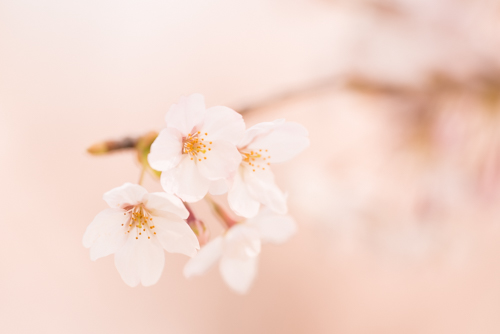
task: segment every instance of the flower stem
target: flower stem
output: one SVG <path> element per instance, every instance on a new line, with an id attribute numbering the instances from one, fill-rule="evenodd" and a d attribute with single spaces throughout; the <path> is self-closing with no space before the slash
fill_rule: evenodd
<path id="1" fill-rule="evenodd" d="M 210 205 L 212 209 L 215 214 L 223 224 L 226 229 L 228 229 L 238 223 L 237 221 L 232 218 L 231 217 L 227 212 L 226 210 L 225 210 L 215 201 L 213 199 L 208 193 L 205 197 L 205 199 Z"/>
<path id="2" fill-rule="evenodd" d="M 142 185 L 142 184 L 144 177 L 146 168 L 144 166 L 143 168 L 142 166 L 141 171 L 138 182 L 137 184 Z"/>

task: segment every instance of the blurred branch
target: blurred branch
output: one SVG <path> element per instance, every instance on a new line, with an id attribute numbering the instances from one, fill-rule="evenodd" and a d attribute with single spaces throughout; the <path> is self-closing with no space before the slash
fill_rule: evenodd
<path id="1" fill-rule="evenodd" d="M 340 81 L 338 77 L 330 77 L 318 81 L 304 87 L 281 92 L 275 95 L 266 98 L 260 101 L 246 105 L 236 109 L 241 113 L 247 113 L 253 110 L 259 109 L 283 102 L 299 96 L 310 94 L 319 90 L 333 87 L 339 85 Z"/>

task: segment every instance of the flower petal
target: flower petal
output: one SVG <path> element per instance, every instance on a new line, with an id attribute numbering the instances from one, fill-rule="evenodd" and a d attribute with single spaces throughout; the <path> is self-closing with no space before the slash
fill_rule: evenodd
<path id="1" fill-rule="evenodd" d="M 228 191 L 229 187 L 229 181 L 225 179 L 218 179 L 220 180 L 216 180 L 210 181 L 209 193 L 213 195 L 220 195 L 224 194 Z"/>
<path id="2" fill-rule="evenodd" d="M 257 269 L 258 257 L 232 258 L 223 256 L 220 262 L 220 272 L 227 285 L 236 292 L 242 294 L 246 293 L 249 289 L 257 273 Z"/>
<path id="3" fill-rule="evenodd" d="M 164 250 L 143 236 L 137 240 L 134 235 L 130 235 L 124 246 L 115 253 L 115 264 L 122 278 L 126 284 L 132 287 L 136 286 L 140 283 L 145 286 L 149 286 L 155 284 L 159 279 L 163 270 L 164 264 Z"/>
<path id="4" fill-rule="evenodd" d="M 257 150 L 262 149 L 268 150 L 271 163 L 277 163 L 289 160 L 309 146 L 310 141 L 308 137 L 308 131 L 300 124 L 293 122 L 287 122 L 280 124 L 276 121 L 275 125 L 269 129 L 261 131 L 261 133 L 257 135 L 246 145 L 247 149 Z M 264 127 L 268 128 L 270 126 L 267 125 Z M 252 130 L 251 127 L 247 132 Z"/>
<path id="5" fill-rule="evenodd" d="M 148 156 L 148 162 L 153 169 L 160 171 L 168 170 L 176 166 L 182 158 L 182 135 L 176 128 L 166 128 L 160 132 L 158 136 L 152 144 L 150 152 Z"/>
<path id="6" fill-rule="evenodd" d="M 208 134 L 207 136 L 208 140 L 225 140 L 230 142 L 235 145 L 237 144 L 244 134 L 245 130 L 245 124 L 241 114 L 227 107 L 221 106 L 216 106 L 208 109 L 207 108 L 202 127 L 201 125 L 200 131 Z"/>
<path id="7" fill-rule="evenodd" d="M 261 250 L 261 243 L 259 234 L 257 229 L 250 225 L 244 223 L 242 224 L 237 224 L 228 230 L 225 236 L 225 242 L 223 251 L 224 257 L 237 258 L 255 257 L 258 256 Z"/>
<path id="8" fill-rule="evenodd" d="M 103 198 L 111 208 L 118 208 L 122 207 L 126 204 L 134 205 L 142 201 L 143 197 L 148 193 L 146 189 L 139 185 L 130 183 L 126 183 L 119 187 L 113 189 L 107 192 L 103 196 Z"/>
<path id="9" fill-rule="evenodd" d="M 249 192 L 254 199 L 258 200 L 276 213 L 283 214 L 287 213 L 286 197 L 277 186 L 274 181 L 274 175 L 269 169 L 265 170 L 256 170 L 255 172 L 250 168 L 245 167 L 245 170 L 243 174 L 243 179 L 247 187 Z"/>
<path id="10" fill-rule="evenodd" d="M 161 181 L 161 185 L 166 192 L 175 194 L 181 198 L 184 202 L 195 202 L 200 200 L 207 194 L 210 183 L 208 179 L 202 176 L 193 160 L 192 161 L 188 155 L 185 155 L 178 166 L 170 170 L 162 172 Z"/>
<path id="11" fill-rule="evenodd" d="M 246 130 L 244 135 L 238 144 L 238 148 L 243 148 L 247 146 L 253 142 L 258 136 L 265 135 L 272 131 L 276 127 L 285 123 L 285 119 L 278 119 L 272 122 L 262 122 L 254 125 Z"/>
<path id="12" fill-rule="evenodd" d="M 209 151 L 205 154 L 203 159 L 199 159 L 196 163 L 201 174 L 208 179 L 213 180 L 224 178 L 228 178 L 238 167 L 242 159 L 241 155 L 234 144 L 228 141 L 219 140 L 213 142 L 211 145 L 211 151 Z"/>
<path id="13" fill-rule="evenodd" d="M 100 212 L 89 225 L 86 230 L 83 237 L 83 245 L 87 248 L 91 247 L 96 240 L 102 237 L 106 237 L 114 235 L 115 229 L 121 228 L 121 225 L 126 223 L 130 217 L 128 215 L 124 215 L 125 211 L 126 210 L 114 208 L 109 208 Z"/>
<path id="14" fill-rule="evenodd" d="M 169 218 L 166 214 L 162 217 L 157 216 L 153 216 L 152 224 L 156 227 L 152 230 L 156 232 L 156 236 L 165 250 L 172 253 L 180 253 L 192 257 L 196 255 L 198 249 L 200 248 L 198 240 L 196 236 L 187 223 L 183 220 L 172 214 L 171 213 Z"/>
<path id="15" fill-rule="evenodd" d="M 180 99 L 178 104 L 173 104 L 170 108 L 165 117 L 167 123 L 167 127 L 171 127 L 175 128 L 181 132 L 183 136 L 187 136 L 192 131 L 195 126 L 201 122 L 205 114 L 205 106 L 204 97 L 200 94 L 192 94 L 186 97 L 182 96 Z"/>
<path id="16" fill-rule="evenodd" d="M 175 214 L 184 219 L 188 218 L 189 214 L 183 203 L 179 198 L 174 195 L 163 192 L 156 192 L 154 193 L 150 193 L 145 196 L 144 202 L 148 210 L 152 211 L 156 210 L 160 210 L 170 212 Z"/>
<path id="17" fill-rule="evenodd" d="M 294 219 L 288 215 L 280 215 L 267 210 L 261 210 L 258 216 L 248 220 L 247 224 L 255 227 L 259 233 L 260 237 L 263 242 L 267 242 L 279 244 L 288 240 L 297 230 L 297 225 Z"/>
<path id="18" fill-rule="evenodd" d="M 237 215 L 248 218 L 253 217 L 257 215 L 260 207 L 260 204 L 258 200 L 254 199 L 248 190 L 247 185 L 243 181 L 241 174 L 244 167 L 240 167 L 240 171 L 236 172 L 232 186 L 228 194 L 228 202 L 230 207 Z"/>
<path id="19" fill-rule="evenodd" d="M 214 239 L 201 248 L 197 255 L 188 261 L 184 268 L 183 272 L 185 277 L 189 278 L 196 275 L 201 275 L 207 271 L 215 262 L 219 260 L 222 254 L 223 242 L 223 238 L 220 236 Z"/>

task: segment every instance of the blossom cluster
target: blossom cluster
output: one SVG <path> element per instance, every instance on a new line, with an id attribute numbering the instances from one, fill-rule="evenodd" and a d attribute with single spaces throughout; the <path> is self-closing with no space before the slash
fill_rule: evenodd
<path id="1" fill-rule="evenodd" d="M 127 183 L 104 194 L 104 199 L 110 207 L 98 214 L 88 227 L 83 238 L 84 247 L 90 248 L 90 255 L 92 260 L 115 253 L 115 264 L 123 280 L 130 286 L 136 286 L 140 283 L 145 286 L 154 285 L 159 279 L 164 267 L 164 251 L 184 254 L 191 257 L 184 269 L 184 276 L 189 277 L 202 274 L 219 260 L 222 278 L 235 292 L 244 293 L 248 290 L 256 274 L 258 257 L 263 242 L 283 243 L 296 231 L 296 223 L 287 213 L 286 194 L 276 185 L 271 168 L 272 164 L 287 161 L 309 146 L 308 131 L 299 124 L 281 119 L 257 124 L 247 129 L 241 115 L 228 107 L 220 106 L 206 108 L 203 95 L 198 94 L 180 98 L 179 103 L 172 105 L 165 117 L 166 125 L 151 145 L 147 161 L 152 169 L 161 172 L 160 182 L 164 192 L 149 193 L 145 188 L 138 184 Z M 218 214 L 227 230 L 223 234 L 208 241 L 206 228 L 189 207 L 189 203 L 207 199 L 212 195 L 226 194 L 229 206 L 238 219 L 229 218 L 228 213 Z"/>

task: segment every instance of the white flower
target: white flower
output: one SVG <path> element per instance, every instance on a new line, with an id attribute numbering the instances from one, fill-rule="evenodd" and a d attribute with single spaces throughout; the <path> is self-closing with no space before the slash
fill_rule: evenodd
<path id="1" fill-rule="evenodd" d="M 195 202 L 202 199 L 209 190 L 211 180 L 217 180 L 228 178 L 238 167 L 242 158 L 236 147 L 236 143 L 240 140 L 244 133 L 245 127 L 244 122 L 240 114 L 229 108 L 221 106 L 212 107 L 205 110 L 204 97 L 199 94 L 193 94 L 187 97 L 182 97 L 179 103 L 172 106 L 166 115 L 167 128 L 161 131 L 159 135 L 152 145 L 148 160 L 152 168 L 162 172 L 161 181 L 162 186 L 166 192 L 175 194 L 187 202 Z"/>
<path id="2" fill-rule="evenodd" d="M 274 181 L 274 175 L 270 168 L 270 164 L 283 162 L 290 159 L 309 146 L 308 132 L 302 125 L 292 122 L 287 122 L 283 119 L 279 119 L 272 122 L 260 123 L 246 130 L 245 134 L 238 144 L 238 148 L 243 157 L 242 161 L 232 180 L 232 184 L 228 194 L 228 201 L 231 208 L 236 214 L 248 218 L 255 216 L 259 211 L 260 204 L 263 204 L 277 213 L 284 215 L 287 211 L 286 198 Z"/>
<path id="3" fill-rule="evenodd" d="M 197 237 L 184 220 L 189 214 L 179 198 L 165 193 L 149 193 L 140 185 L 127 183 L 104 194 L 103 198 L 111 208 L 104 210 L 98 214 L 87 228 L 83 238 L 83 244 L 86 248 L 90 248 L 90 258 L 94 260 L 114 253 L 116 266 L 125 283 L 133 287 L 141 283 L 145 286 L 153 285 L 159 280 L 164 266 L 164 249 L 169 252 L 194 256 L 199 248 Z"/>
<path id="4" fill-rule="evenodd" d="M 239 223 L 230 228 L 225 234 L 214 239 L 207 244 L 198 252 L 197 256 L 189 260 L 184 269 L 184 274 L 187 278 L 204 273 L 220 259 L 220 272 L 225 282 L 235 291 L 239 293 L 246 293 L 248 290 L 256 275 L 257 269 L 258 256 L 261 250 L 261 242 L 266 242 L 279 244 L 284 242 L 292 236 L 296 231 L 296 224 L 292 217 L 285 215 L 279 215 L 274 213 L 269 210 L 263 210 L 255 217 L 250 219 L 243 223 Z"/>

